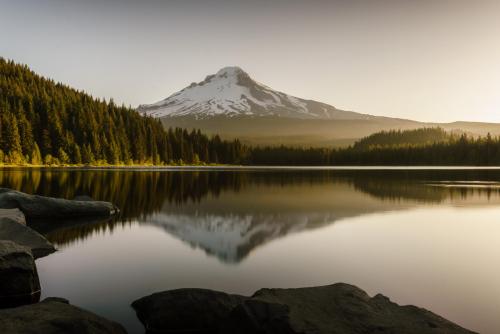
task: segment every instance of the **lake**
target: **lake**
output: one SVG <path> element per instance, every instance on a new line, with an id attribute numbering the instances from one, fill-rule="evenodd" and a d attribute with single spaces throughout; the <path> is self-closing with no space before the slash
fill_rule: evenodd
<path id="1" fill-rule="evenodd" d="M 302 287 L 344 282 L 356 285 L 371 294 L 382 293 L 399 304 L 412 304 L 426 308 L 470 329 L 484 333 L 500 333 L 500 169 L 347 169 L 326 170 L 274 169 L 198 170 L 134 170 L 0 169 L 0 185 L 35 194 L 72 199 L 82 195 L 115 203 L 121 210 L 121 216 L 111 220 L 54 222 L 34 221 L 28 223 L 56 245 L 59 251 L 37 261 L 43 297 L 58 296 L 69 299 L 71 303 L 122 323 L 132 334 L 145 332 L 129 304 L 134 300 L 157 291 L 186 287 L 200 287 L 248 295 L 263 287 Z"/>

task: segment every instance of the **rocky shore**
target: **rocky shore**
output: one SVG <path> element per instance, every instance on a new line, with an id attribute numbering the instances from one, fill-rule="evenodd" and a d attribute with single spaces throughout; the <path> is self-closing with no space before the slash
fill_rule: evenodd
<path id="1" fill-rule="evenodd" d="M 400 334 L 469 334 L 473 333 L 427 310 L 413 306 L 400 306 L 381 294 L 371 297 L 362 290 L 352 285 L 339 283 L 327 286 L 292 289 L 261 289 L 252 296 L 248 297 L 201 289 L 181 289 L 157 293 L 137 300 L 131 304 L 148 333 L 214 333 L 227 334 L 231 333 L 254 334 L 360 334 L 377 333 Z"/>
<path id="2" fill-rule="evenodd" d="M 364 291 L 352 285 L 338 283 L 326 286 L 290 289 L 262 289 L 249 297 L 202 289 L 180 289 L 156 293 L 133 302 L 132 306 L 143 324 L 147 333 L 197 333 L 226 334 L 232 333 L 253 334 L 363 334 L 376 333 L 399 334 L 468 334 L 473 333 L 427 310 L 413 306 L 400 306 L 381 294 L 371 297 Z M 68 218 L 74 220 L 113 216 L 118 210 L 112 203 L 95 201 L 86 197 L 70 200 L 29 195 L 16 191 L 0 188 L 0 333 L 42 333 L 47 334 L 72 333 L 121 334 L 127 332 L 121 325 L 70 304 L 67 300 L 60 298 L 48 298 L 39 303 L 41 290 L 35 260 L 56 251 L 55 247 L 41 234 L 29 227 L 25 220 L 44 218 L 47 225 L 59 221 L 64 225 Z"/>
<path id="3" fill-rule="evenodd" d="M 69 200 L 30 195 L 4 188 L 0 188 L 0 333 L 41 333 L 45 334 L 74 333 L 119 334 L 126 333 L 125 329 L 120 325 L 77 307 L 70 305 L 68 301 L 60 298 L 49 298 L 39 303 L 41 289 L 35 259 L 46 256 L 56 251 L 55 247 L 41 234 L 27 226 L 27 219 L 43 218 L 52 220 L 52 224 L 61 219 L 88 217 L 108 217 L 118 213 L 117 208 L 112 204 L 107 202 L 93 201 L 87 198 L 80 200 Z"/>

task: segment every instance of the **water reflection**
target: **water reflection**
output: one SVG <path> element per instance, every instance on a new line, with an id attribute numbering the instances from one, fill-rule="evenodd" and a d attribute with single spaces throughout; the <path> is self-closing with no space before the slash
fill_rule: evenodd
<path id="1" fill-rule="evenodd" d="M 10 169 L 0 171 L 0 181 L 2 186 L 40 195 L 70 198 L 80 195 L 86 195 L 98 200 L 111 201 L 121 208 L 121 216 L 113 220 L 56 222 L 32 221 L 31 225 L 60 247 L 69 245 L 76 241 L 110 231 L 117 227 L 137 222 L 156 226 L 193 247 L 198 248 L 226 263 L 237 263 L 246 258 L 254 249 L 273 240 L 290 234 L 331 224 L 340 219 L 374 213 L 406 209 L 423 204 L 484 205 L 498 202 L 500 190 L 496 181 L 500 179 L 500 172 L 495 170 L 443 171 L 422 170 L 418 171 L 399 170 L 385 171 L 289 171 L 285 172 L 243 171 L 226 172 L 214 171 L 192 172 L 111 170 L 84 170 Z"/>
<path id="2" fill-rule="evenodd" d="M 0 170 L 0 186 L 43 195 L 70 198 L 81 195 L 117 203 L 123 214 L 114 220 L 57 222 L 29 221 L 57 245 L 60 251 L 37 261 L 43 297 L 60 296 L 67 298 L 74 304 L 124 324 L 130 333 L 144 333 L 143 328 L 129 305 L 133 300 L 157 291 L 186 287 L 201 287 L 249 295 L 261 287 L 293 287 L 319 285 L 342 281 L 364 287 L 370 294 L 383 293 L 399 303 L 422 306 L 464 326 L 485 333 L 497 333 L 500 326 L 497 314 L 500 306 L 499 271 L 494 265 L 500 258 L 500 206 L 500 171 L 454 170 L 450 171 L 408 170 L 374 171 L 267 171 L 203 172 L 79 170 Z"/>

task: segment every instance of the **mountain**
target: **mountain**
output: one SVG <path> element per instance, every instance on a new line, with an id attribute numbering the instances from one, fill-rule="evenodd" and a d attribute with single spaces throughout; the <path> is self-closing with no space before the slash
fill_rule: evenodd
<path id="1" fill-rule="evenodd" d="M 404 130 L 438 126 L 448 131 L 470 132 L 477 135 L 500 134 L 500 124 L 462 122 L 450 123 L 425 123 L 404 119 L 376 116 L 337 109 L 333 106 L 320 102 L 298 98 L 275 90 L 254 80 L 239 67 L 225 67 L 212 75 L 208 75 L 202 82 L 194 83 L 156 103 L 140 105 L 137 110 L 144 115 L 160 118 L 165 127 L 197 128 L 208 134 L 218 134 L 227 139 L 239 138 L 245 143 L 254 144 L 277 145 L 281 144 L 299 146 L 343 146 L 354 143 L 358 139 L 383 130 L 399 129 Z"/>
<path id="2" fill-rule="evenodd" d="M 373 116 L 340 110 L 332 106 L 314 101 L 301 99 L 272 89 L 255 81 L 239 67 L 225 67 L 213 75 L 209 75 L 201 82 L 192 84 L 180 91 L 157 103 L 139 106 L 138 110 L 143 114 L 158 117 L 177 117 L 190 116 L 196 119 L 205 119 L 216 116 L 236 117 L 241 116 L 251 116 L 256 117 L 269 116 L 302 119 L 373 119 Z"/>

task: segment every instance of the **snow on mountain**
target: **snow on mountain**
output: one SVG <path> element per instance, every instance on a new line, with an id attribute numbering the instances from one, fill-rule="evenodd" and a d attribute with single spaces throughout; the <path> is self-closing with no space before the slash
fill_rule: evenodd
<path id="1" fill-rule="evenodd" d="M 332 106 L 314 101 L 301 99 L 272 89 L 255 81 L 239 67 L 224 67 L 215 74 L 207 76 L 204 80 L 198 83 L 193 83 L 187 87 L 163 100 L 153 104 L 140 105 L 137 110 L 142 114 L 160 118 L 165 117 L 193 117 L 197 119 L 205 119 L 216 116 L 224 116 L 228 117 L 243 116 L 257 117 L 262 116 L 272 116 L 305 119 L 371 119 L 376 117 L 348 111 L 339 110 Z"/>

